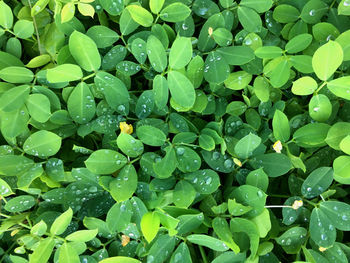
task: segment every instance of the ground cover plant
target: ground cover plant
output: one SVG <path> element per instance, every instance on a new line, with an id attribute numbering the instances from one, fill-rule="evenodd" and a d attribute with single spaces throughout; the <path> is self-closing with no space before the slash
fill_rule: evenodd
<path id="1" fill-rule="evenodd" d="M 350 257 L 348 233 L 350 226 L 349 184 L 350 180 L 350 0 L 224 0 L 151 0 L 147 1 L 119 0 L 1 0 L 0 8 L 0 262 L 127 263 L 189 263 L 279 262 L 346 263 Z"/>

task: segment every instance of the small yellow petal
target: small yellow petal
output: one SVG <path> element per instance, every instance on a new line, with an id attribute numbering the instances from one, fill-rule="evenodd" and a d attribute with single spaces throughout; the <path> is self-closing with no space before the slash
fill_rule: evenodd
<path id="1" fill-rule="evenodd" d="M 319 246 L 319 251 L 322 252 L 326 251 L 327 249 L 328 248 L 320 247 Z"/>
<path id="2" fill-rule="evenodd" d="M 234 163 L 238 166 L 241 167 L 242 167 L 242 164 L 240 160 L 236 158 L 233 158 Z"/>
<path id="3" fill-rule="evenodd" d="M 133 126 L 130 124 L 125 123 L 127 122 L 120 122 L 119 127 L 122 133 L 132 134 L 133 132 Z"/>
<path id="4" fill-rule="evenodd" d="M 294 202 L 292 206 L 293 209 L 296 210 L 303 206 L 303 201 L 301 200 L 298 200 L 294 201 Z"/>
<path id="5" fill-rule="evenodd" d="M 16 235 L 19 231 L 19 229 L 14 229 L 16 230 L 13 230 L 10 234 L 12 237 Z"/>
<path id="6" fill-rule="evenodd" d="M 273 150 L 274 149 L 276 153 L 281 153 L 282 147 L 283 149 L 281 141 L 279 140 L 275 142 L 273 146 Z"/>
<path id="7" fill-rule="evenodd" d="M 124 248 L 130 241 L 130 237 L 126 235 L 122 235 L 122 242 L 121 243 Z"/>
<path id="8" fill-rule="evenodd" d="M 214 28 L 210 27 L 209 26 L 208 31 L 209 36 L 211 36 L 213 33 L 213 29 Z"/>

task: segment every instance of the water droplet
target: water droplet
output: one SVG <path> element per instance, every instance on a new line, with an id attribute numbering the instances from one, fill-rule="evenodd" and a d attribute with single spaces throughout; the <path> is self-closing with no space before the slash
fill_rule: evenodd
<path id="1" fill-rule="evenodd" d="M 188 28 L 188 27 L 184 22 L 182 25 L 182 29 L 185 30 L 189 29 Z"/>
<path id="2" fill-rule="evenodd" d="M 213 152 L 212 157 L 213 160 L 215 160 L 219 159 L 220 155 L 220 153 L 218 152 Z"/>
<path id="3" fill-rule="evenodd" d="M 224 163 L 224 167 L 228 169 L 231 168 L 233 163 L 231 159 L 227 159 Z"/>
<path id="4" fill-rule="evenodd" d="M 309 14 L 310 16 L 314 16 L 315 14 L 315 10 L 311 9 L 313 10 L 310 10 Z"/>

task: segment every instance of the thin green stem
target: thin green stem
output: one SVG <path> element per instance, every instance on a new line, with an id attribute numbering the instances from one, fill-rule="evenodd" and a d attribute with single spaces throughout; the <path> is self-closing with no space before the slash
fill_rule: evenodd
<path id="1" fill-rule="evenodd" d="M 33 19 L 33 23 L 35 30 L 37 38 L 38 48 L 40 55 L 42 55 L 44 53 L 41 48 L 41 44 L 40 39 L 38 28 L 35 17 L 34 15 L 32 18 Z M 30 9 L 32 9 L 32 6 L 29 0 L 27 0 L 27 1 L 29 5 Z"/>
<path id="2" fill-rule="evenodd" d="M 208 259 L 207 258 L 204 250 L 202 246 L 199 246 L 200 253 L 202 257 L 203 261 L 203 263 L 208 263 Z"/>

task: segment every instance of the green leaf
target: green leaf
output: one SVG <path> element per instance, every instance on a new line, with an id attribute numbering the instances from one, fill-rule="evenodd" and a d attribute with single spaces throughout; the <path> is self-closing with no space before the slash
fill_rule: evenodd
<path id="1" fill-rule="evenodd" d="M 126 133 L 121 132 L 119 136 L 117 137 L 117 141 L 116 141 L 119 148 L 123 153 L 130 157 L 136 157 L 142 154 L 144 150 L 144 148 L 143 144 L 140 140 L 136 139 L 132 136 Z"/>
<path id="2" fill-rule="evenodd" d="M 231 46 L 229 47 L 225 47 L 217 49 L 217 52 L 222 55 L 226 62 L 230 65 L 242 65 L 246 64 L 254 59 L 254 52 L 251 48 L 244 46 Z"/>
<path id="3" fill-rule="evenodd" d="M 239 6 L 237 10 L 238 18 L 244 29 L 248 31 L 249 32 L 260 32 L 262 27 L 262 22 L 260 17 L 253 9 L 249 8 L 246 7 L 242 5 L 243 6 Z"/>
<path id="4" fill-rule="evenodd" d="M 52 132 L 44 130 L 41 130 L 34 133 L 27 138 L 23 145 L 23 148 L 25 152 L 26 153 L 33 156 L 38 156 L 41 158 L 43 158 L 54 155 L 60 150 L 62 141 L 61 137 Z"/>
<path id="5" fill-rule="evenodd" d="M 338 150 L 340 150 L 340 146 L 339 145 L 342 140 L 348 135 L 350 135 L 350 124 L 346 122 L 337 122 L 329 129 L 325 141 L 331 148 Z"/>
<path id="6" fill-rule="evenodd" d="M 251 257 L 254 258 L 256 255 L 258 249 L 259 243 L 259 232 L 255 224 L 252 222 L 246 219 L 242 218 L 232 218 L 230 222 L 230 228 L 232 232 L 243 232 L 247 234 L 249 238 L 250 242 Z"/>
<path id="7" fill-rule="evenodd" d="M 110 230 L 110 231 L 115 232 L 115 231 L 120 232 L 124 231 L 127 227 L 131 220 L 132 212 L 132 208 L 131 204 L 129 200 L 126 201 L 117 203 L 112 206 L 109 210 L 107 214 L 106 221 L 107 225 Z"/>
<path id="8" fill-rule="evenodd" d="M 165 262 L 170 256 L 175 246 L 175 237 L 171 237 L 167 235 L 160 235 L 155 241 L 151 247 L 148 254 L 147 259 L 148 262 L 159 263 Z"/>
<path id="9" fill-rule="evenodd" d="M 48 261 L 55 246 L 55 241 L 53 237 L 49 237 L 40 241 L 38 246 L 35 248 L 33 252 L 30 256 L 29 263 L 45 263 Z"/>
<path id="10" fill-rule="evenodd" d="M 154 14 L 158 14 L 162 8 L 164 4 L 165 0 L 150 0 L 149 3 L 150 9 Z"/>
<path id="11" fill-rule="evenodd" d="M 83 82 L 81 82 L 74 88 L 69 97 L 67 102 L 68 110 L 70 116 L 76 123 L 83 124 L 87 123 L 92 120 L 95 114 L 96 108 L 94 99 L 92 94 L 88 85 Z"/>
<path id="12" fill-rule="evenodd" d="M 244 71 L 238 71 L 231 73 L 228 77 L 224 82 L 225 86 L 226 87 L 233 90 L 240 90 L 246 88 L 252 79 L 252 75 Z"/>
<path id="13" fill-rule="evenodd" d="M 264 47 L 260 47 L 255 50 L 255 55 L 260 58 L 266 59 L 270 59 L 275 58 L 281 56 L 283 51 L 280 47 L 274 46 L 262 46 Z"/>
<path id="14" fill-rule="evenodd" d="M 344 61 L 349 61 L 350 59 L 350 41 L 349 43 L 350 35 L 350 30 L 348 30 L 342 33 L 337 37 L 335 41 L 339 43 L 342 46 L 344 54 Z"/>
<path id="15" fill-rule="evenodd" d="M 66 237 L 66 240 L 74 242 L 87 242 L 93 239 L 97 235 L 98 231 L 97 229 L 93 230 L 81 230 L 74 232 L 70 234 Z"/>
<path id="16" fill-rule="evenodd" d="M 311 239 L 320 247 L 328 248 L 332 246 L 334 244 L 336 237 L 336 231 L 333 223 L 333 219 L 329 219 L 323 211 L 319 208 L 314 208 L 312 211 L 310 219 L 310 228 L 309 230 Z"/>
<path id="17" fill-rule="evenodd" d="M 69 38 L 69 50 L 71 54 L 77 63 L 85 70 L 90 72 L 95 71 L 99 69 L 101 65 L 101 58 L 99 53 L 95 42 L 91 38 L 84 34 L 77 31 L 74 31 Z"/>
<path id="18" fill-rule="evenodd" d="M 195 92 L 194 88 L 192 84 L 186 76 L 179 72 L 175 71 L 170 71 L 168 74 L 168 84 L 171 95 L 173 100 L 182 107 L 187 108 L 191 108 L 194 104 L 196 96 L 195 97 Z"/>
<path id="19" fill-rule="evenodd" d="M 294 253 L 294 250 L 299 251 L 301 246 L 305 242 L 307 235 L 307 231 L 305 228 L 301 227 L 292 227 L 285 232 L 279 237 L 276 239 L 277 243 L 281 245 L 286 251 L 291 251 L 289 252 Z"/>
<path id="20" fill-rule="evenodd" d="M 106 48 L 111 46 L 119 39 L 119 35 L 113 30 L 107 27 L 100 25 L 101 26 L 96 26 L 90 27 L 88 31 L 86 32 L 86 36 L 90 37 L 95 43 L 98 49 L 99 48 Z"/>
<path id="21" fill-rule="evenodd" d="M 188 182 L 184 180 L 180 180 L 176 185 L 173 193 L 174 203 L 177 207 L 180 207 L 187 208 L 191 205 L 194 200 L 196 196 L 196 192 L 193 186 Z"/>
<path id="22" fill-rule="evenodd" d="M 34 163 L 33 160 L 21 155 L 0 155 L 0 173 L 1 175 L 12 176 L 16 176 L 20 173 L 25 171 L 32 167 L 33 167 Z"/>
<path id="23" fill-rule="evenodd" d="M 171 259 L 170 258 L 170 263 L 177 263 L 180 261 L 184 263 L 192 263 L 191 255 L 188 247 L 185 242 L 182 242 L 173 253 Z"/>
<path id="24" fill-rule="evenodd" d="M 83 76 L 82 70 L 79 66 L 72 64 L 63 64 L 47 70 L 47 74 L 46 77 L 49 82 L 54 83 L 68 82 L 73 81 L 80 80 Z"/>
<path id="25" fill-rule="evenodd" d="M 139 260 L 128 257 L 120 256 L 116 256 L 118 257 L 112 257 L 104 259 L 101 261 L 98 262 L 100 263 L 141 263 L 141 261 L 139 261 Z"/>
<path id="26" fill-rule="evenodd" d="M 315 52 L 312 59 L 312 66 L 318 78 L 324 81 L 328 80 L 333 74 L 341 64 L 343 61 L 343 51 L 341 45 L 334 41 L 330 41 L 318 48 Z"/>
<path id="27" fill-rule="evenodd" d="M 250 133 L 247 135 L 239 140 L 235 146 L 234 150 L 238 157 L 243 159 L 247 159 L 248 158 L 252 155 L 254 150 L 259 146 L 261 142 L 261 138 L 258 136 L 251 133 Z"/>
<path id="28" fill-rule="evenodd" d="M 123 167 L 116 178 L 111 181 L 109 185 L 110 189 L 110 192 L 113 198 L 118 202 L 126 201 L 127 200 L 132 197 L 137 187 L 138 178 L 137 175 L 136 171 L 133 165 L 131 164 L 130 164 Z"/>
<path id="29" fill-rule="evenodd" d="M 291 53 L 296 53 L 300 52 L 304 50 L 311 44 L 312 40 L 312 35 L 305 33 L 306 34 L 301 34 L 296 36 L 287 42 L 286 46 L 285 47 L 286 52 Z"/>
<path id="30" fill-rule="evenodd" d="M 85 162 L 86 167 L 93 173 L 98 174 L 110 174 L 120 169 L 126 164 L 127 160 L 125 156 L 115 151 L 107 149 L 101 149 L 92 153 L 88 159 Z"/>
<path id="31" fill-rule="evenodd" d="M 178 162 L 177 168 L 181 171 L 185 173 L 188 172 L 193 172 L 199 169 L 201 165 L 201 159 L 197 153 L 193 150 L 190 148 L 186 146 L 179 146 L 175 148 L 176 152 L 177 164 Z"/>
<path id="32" fill-rule="evenodd" d="M 166 137 L 166 136 L 163 132 L 163 131 L 155 127 L 147 125 L 142 125 L 144 126 L 139 126 L 136 131 L 137 135 L 138 138 L 145 144 L 153 146 L 161 146 L 165 143 Z"/>
<path id="33" fill-rule="evenodd" d="M 292 91 L 295 95 L 301 95 L 301 96 L 305 95 L 309 95 L 313 93 L 318 87 L 317 83 L 313 78 L 308 76 L 303 76 L 305 77 L 302 77 L 293 82 Z"/>
<path id="34" fill-rule="evenodd" d="M 265 192 L 266 192 L 269 182 L 268 176 L 263 170 L 263 168 L 259 168 L 249 173 L 246 178 L 246 184 L 254 186 L 259 188 Z"/>
<path id="35" fill-rule="evenodd" d="M 273 3 L 273 1 L 271 0 L 266 0 L 262 1 L 258 0 L 242 0 L 240 3 L 240 5 L 248 7 L 253 9 L 259 13 L 263 13 L 267 11 L 272 7 Z"/>
<path id="36" fill-rule="evenodd" d="M 267 195 L 260 189 L 254 186 L 248 185 L 242 185 L 233 190 L 231 196 L 237 200 L 237 202 L 242 204 L 245 206 L 249 206 L 251 207 L 250 211 L 246 213 L 246 216 L 250 217 L 254 217 L 258 215 L 263 211 L 266 200 Z M 233 212 L 233 210 L 230 211 Z"/>
<path id="37" fill-rule="evenodd" d="M 350 154 L 350 135 L 348 135 L 344 137 L 341 141 L 339 145 L 340 148 L 344 153 L 349 154 Z"/>
<path id="38" fill-rule="evenodd" d="M 271 222 L 269 210 L 266 208 L 265 208 L 262 213 L 251 219 L 252 223 L 253 221 L 257 227 L 259 234 L 260 237 L 263 238 L 267 236 L 271 229 Z"/>
<path id="39" fill-rule="evenodd" d="M 212 34 L 212 36 L 217 44 L 221 46 L 227 46 L 231 45 L 233 40 L 233 36 L 231 32 L 225 28 L 216 28 Z"/>
<path id="40" fill-rule="evenodd" d="M 280 23 L 291 23 L 296 21 L 299 17 L 300 13 L 298 9 L 293 6 L 285 4 L 280 4 L 274 9 L 273 14 L 273 19 Z"/>
<path id="41" fill-rule="evenodd" d="M 156 236 L 160 227 L 160 220 L 158 215 L 154 212 L 149 212 L 145 214 L 144 214 L 141 220 L 141 230 L 144 236 L 148 243 L 152 243 L 151 242 Z"/>
<path id="42" fill-rule="evenodd" d="M 324 2 L 320 0 L 310 0 L 303 7 L 300 16 L 303 21 L 309 24 L 314 24 L 320 21 L 321 19 L 328 10 L 328 5 Z"/>
<path id="43" fill-rule="evenodd" d="M 158 107 L 159 108 L 164 108 L 166 105 L 168 101 L 169 96 L 169 92 L 168 83 L 165 77 L 161 75 L 158 74 L 153 80 L 153 91 L 154 95 L 155 103 Z"/>
<path id="44" fill-rule="evenodd" d="M 298 145 L 302 147 L 317 147 L 324 146 L 328 131 L 331 127 L 327 124 L 319 123 L 310 123 L 300 128 L 294 132 L 293 137 L 293 138 Z"/>
<path id="45" fill-rule="evenodd" d="M 71 243 L 64 242 L 59 249 L 59 255 L 58 259 L 60 262 L 75 263 L 79 263 L 80 261 L 79 256 L 76 250 L 72 245 Z"/>
<path id="46" fill-rule="evenodd" d="M 169 146 L 166 148 L 165 149 L 166 153 L 164 157 L 159 161 L 155 162 L 153 165 L 154 170 L 158 177 L 159 178 L 166 178 L 170 177 L 177 166 L 177 161 L 174 148 L 173 148 Z"/>
<path id="47" fill-rule="evenodd" d="M 333 180 L 333 169 L 330 167 L 320 167 L 316 169 L 305 179 L 305 180 L 301 188 L 301 193 L 307 198 L 313 198 L 321 194 L 326 191 L 331 184 Z"/>
<path id="48" fill-rule="evenodd" d="M 216 217 L 212 222 L 212 226 L 214 231 L 219 238 L 223 241 L 224 241 L 227 246 L 236 253 L 236 254 L 240 252 L 240 248 L 239 247 L 234 241 L 232 238 L 232 234 L 230 230 L 230 228 L 226 220 L 222 218 Z"/>
<path id="49" fill-rule="evenodd" d="M 257 169 L 262 167 L 269 177 L 277 177 L 285 174 L 292 168 L 292 164 L 289 158 L 285 155 L 281 153 L 267 153 L 269 154 L 264 154 L 254 157 L 250 162 L 250 163 L 253 167 L 253 168 Z"/>
<path id="50" fill-rule="evenodd" d="M 4 209 L 9 212 L 16 213 L 22 212 L 31 209 L 36 203 L 35 198 L 29 195 L 20 195 L 22 196 L 18 196 L 11 199 L 5 204 Z"/>
<path id="51" fill-rule="evenodd" d="M 50 233 L 53 235 L 60 235 L 64 232 L 65 232 L 68 226 L 71 222 L 73 214 L 73 210 L 70 208 L 56 218 L 52 225 L 50 229 Z"/>
<path id="52" fill-rule="evenodd" d="M 327 86 L 330 91 L 335 95 L 341 98 L 348 100 L 350 100 L 350 85 L 349 87 L 350 81 L 350 76 L 344 76 L 346 77 L 341 77 L 331 81 L 327 83 Z"/>
<path id="53" fill-rule="evenodd" d="M 152 66 L 157 72 L 161 72 L 166 68 L 167 64 L 167 58 L 163 45 L 160 40 L 156 37 L 152 35 L 147 39 L 147 50 L 148 58 Z"/>
<path id="54" fill-rule="evenodd" d="M 95 84 L 100 90 L 104 96 L 109 106 L 121 114 L 126 115 L 129 113 L 129 93 L 124 83 L 118 78 L 106 72 L 101 72 L 97 73 L 94 79 Z"/>
<path id="55" fill-rule="evenodd" d="M 13 23 L 13 15 L 10 7 L 3 1 L 1 1 L 0 4 L 0 24 L 3 28 L 8 29 L 9 29 L 12 27 Z"/>
<path id="56" fill-rule="evenodd" d="M 28 69 L 24 68 L 25 67 L 10 66 L 0 70 L 0 79 L 1 77 L 4 81 L 12 83 L 28 83 L 32 81 L 34 77 L 34 76 L 33 72 Z"/>
<path id="57" fill-rule="evenodd" d="M 153 21 L 153 17 L 151 13 L 147 10 L 141 6 L 134 4 L 130 5 L 129 4 L 126 8 L 130 14 L 133 20 L 137 23 L 145 27 L 149 27 L 152 25 Z"/>
<path id="58" fill-rule="evenodd" d="M 229 75 L 230 69 L 228 63 L 224 60 L 222 55 L 219 53 L 215 51 L 211 52 L 211 54 L 210 52 L 205 61 L 204 70 L 204 79 L 210 83 L 214 83 L 218 84 L 224 82 L 227 78 Z"/>
<path id="59" fill-rule="evenodd" d="M 200 170 L 190 173 L 185 174 L 185 175 L 184 179 L 190 182 L 194 187 L 198 193 L 203 194 L 210 194 L 216 191 L 220 185 L 220 179 L 218 175 L 215 171 L 208 169 L 203 169 L 205 170 Z"/>
<path id="60" fill-rule="evenodd" d="M 276 110 L 273 119 L 272 124 L 273 130 L 273 134 L 276 140 L 280 140 L 282 142 L 286 142 L 289 140 L 290 136 L 290 128 L 289 121 L 287 117 L 282 111 L 278 110 Z"/>
<path id="61" fill-rule="evenodd" d="M 124 8 L 124 0 L 118 1 L 100 0 L 100 3 L 105 11 L 109 14 L 113 16 L 121 15 L 120 14 Z"/>
<path id="62" fill-rule="evenodd" d="M 346 203 L 337 201 L 326 201 L 320 203 L 320 209 L 331 221 L 334 226 L 338 229 L 342 231 L 349 231 L 350 229 L 350 221 L 349 223 L 350 215 L 350 205 Z"/>
<path id="63" fill-rule="evenodd" d="M 0 179 L 0 196 L 2 196 L 6 197 L 13 194 L 13 192 L 11 188 L 8 184 L 7 182 L 2 179 Z"/>
<path id="64" fill-rule="evenodd" d="M 29 96 L 30 88 L 28 85 L 22 85 L 10 89 L 3 93 L 0 98 L 0 110 L 5 112 L 9 112 L 22 108 L 22 107 Z"/>
<path id="65" fill-rule="evenodd" d="M 178 36 L 175 40 L 170 50 L 169 57 L 169 67 L 173 69 L 180 69 L 186 66 L 190 61 L 192 57 L 192 45 L 191 40 L 190 38 L 182 37 Z"/>
<path id="66" fill-rule="evenodd" d="M 182 215 L 177 218 L 180 220 L 177 229 L 179 235 L 182 234 L 188 233 L 198 228 L 203 222 L 204 218 L 203 213 L 199 213 L 201 214 L 194 214 Z"/>
<path id="67" fill-rule="evenodd" d="M 164 21 L 169 22 L 179 22 L 183 21 L 190 15 L 191 11 L 191 9 L 187 6 L 180 2 L 176 2 L 169 5 L 162 10 L 160 14 L 160 18 Z"/>
<path id="68" fill-rule="evenodd" d="M 194 244 L 195 244 L 207 247 L 215 251 L 221 251 L 219 252 L 226 251 L 230 248 L 224 243 L 224 242 L 218 239 L 207 235 L 199 234 L 194 234 L 187 236 L 187 240 Z"/>
<path id="69" fill-rule="evenodd" d="M 350 184 L 350 157 L 348 156 L 340 156 L 336 158 L 333 163 L 334 175 L 334 180 L 340 183 L 345 184 Z"/>
<path id="70" fill-rule="evenodd" d="M 309 113 L 310 117 L 316 121 L 320 122 L 324 122 L 328 120 L 332 113 L 332 105 L 328 97 L 322 94 L 319 94 L 312 97 L 309 104 Z"/>
<path id="71" fill-rule="evenodd" d="M 28 98 L 26 102 L 26 105 L 30 115 L 35 120 L 42 123 L 46 122 L 51 116 L 50 102 L 46 95 L 40 94 L 31 94 Z"/>
<path id="72" fill-rule="evenodd" d="M 33 35 L 34 31 L 34 26 L 32 21 L 24 20 L 19 20 L 15 23 L 14 28 L 14 33 L 18 38 L 25 39 L 29 38 Z"/>

